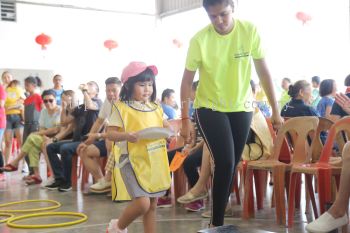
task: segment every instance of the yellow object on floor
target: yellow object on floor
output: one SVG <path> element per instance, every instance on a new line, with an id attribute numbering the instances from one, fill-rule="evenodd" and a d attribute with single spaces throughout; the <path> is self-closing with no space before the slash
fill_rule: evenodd
<path id="1" fill-rule="evenodd" d="M 11 213 L 24 213 L 42 211 L 46 211 L 56 209 L 62 206 L 61 205 L 59 202 L 52 200 L 25 200 L 23 201 L 11 202 L 3 204 L 0 204 L 0 212 Z M 52 206 L 38 208 L 32 209 L 20 209 L 16 210 L 8 209 L 2 209 L 3 207 L 7 207 L 9 206 L 22 204 L 27 203 L 37 203 L 40 202 L 44 202 L 56 204 Z"/>
<path id="2" fill-rule="evenodd" d="M 28 214 L 12 218 L 10 218 L 7 222 L 7 226 L 14 228 L 31 229 L 51 228 L 64 227 L 73 225 L 81 223 L 86 221 L 88 218 L 85 214 L 81 213 L 69 212 L 42 212 L 44 213 Z M 59 216 L 78 217 L 82 219 L 80 219 L 68 222 L 60 223 L 48 224 L 28 225 L 15 224 L 14 222 L 17 221 L 25 219 L 35 218 L 40 217 L 47 217 L 49 216 Z"/>
<path id="3" fill-rule="evenodd" d="M 0 220 L 0 224 L 3 223 L 5 223 L 9 220 L 15 216 L 15 215 L 7 213 L 0 213 L 0 217 L 7 217 L 7 218 Z"/>

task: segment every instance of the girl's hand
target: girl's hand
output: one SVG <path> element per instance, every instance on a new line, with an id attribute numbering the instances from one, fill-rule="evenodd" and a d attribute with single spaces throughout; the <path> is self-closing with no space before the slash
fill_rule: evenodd
<path id="1" fill-rule="evenodd" d="M 190 135 L 190 131 L 191 125 L 190 119 L 183 119 L 182 122 L 182 126 L 180 132 L 180 134 L 183 138 L 184 136 L 185 143 L 189 144 L 191 139 Z"/>
<path id="2" fill-rule="evenodd" d="M 135 143 L 138 141 L 138 134 L 133 132 L 129 133 L 126 133 L 126 139 L 128 142 Z"/>

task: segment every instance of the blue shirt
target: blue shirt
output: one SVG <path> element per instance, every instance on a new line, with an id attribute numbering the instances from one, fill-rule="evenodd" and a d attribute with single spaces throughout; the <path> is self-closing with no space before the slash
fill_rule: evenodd
<path id="1" fill-rule="evenodd" d="M 308 105 L 305 104 L 303 100 L 297 99 L 293 99 L 285 105 L 282 109 L 281 112 L 281 116 L 284 117 L 289 117 L 308 116 L 319 116 L 318 112 L 312 107 Z"/>
<path id="2" fill-rule="evenodd" d="M 323 97 L 322 97 L 317 106 L 317 110 L 319 114 L 321 117 L 325 117 L 326 112 L 326 108 L 328 107 L 332 107 L 334 103 L 334 98 L 325 96 Z"/>
<path id="3" fill-rule="evenodd" d="M 56 95 L 56 101 L 58 105 L 61 105 L 61 96 L 64 90 L 63 89 L 59 90 L 53 89 L 51 90 L 55 90 L 54 91 Z"/>
<path id="4" fill-rule="evenodd" d="M 177 117 L 176 110 L 172 107 L 166 104 L 164 104 L 162 103 L 161 105 L 164 113 L 167 117 L 168 120 L 175 119 Z"/>

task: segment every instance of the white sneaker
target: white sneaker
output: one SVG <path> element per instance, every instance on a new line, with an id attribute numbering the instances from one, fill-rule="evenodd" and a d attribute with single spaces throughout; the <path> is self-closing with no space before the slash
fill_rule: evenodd
<path id="1" fill-rule="evenodd" d="M 42 182 L 41 187 L 42 188 L 47 188 L 44 186 L 52 185 L 55 181 L 55 177 L 54 179 L 51 175 L 46 181 Z"/>
<path id="2" fill-rule="evenodd" d="M 93 193 L 106 193 L 111 191 L 111 183 L 110 181 L 106 181 L 103 177 L 102 179 L 98 180 L 98 182 L 90 186 L 90 191 Z"/>
<path id="3" fill-rule="evenodd" d="M 305 229 L 309 232 L 316 233 L 326 233 L 343 226 L 347 224 L 348 224 L 349 220 L 347 215 L 346 213 L 343 217 L 337 218 L 335 219 L 332 215 L 327 212 L 323 214 L 317 219 L 307 225 L 306 225 Z"/>
<path id="4" fill-rule="evenodd" d="M 107 227 L 106 233 L 127 233 L 127 229 L 126 228 L 123 230 L 121 230 L 119 229 L 117 223 L 118 225 L 118 219 L 112 219 L 109 224 L 108 229 Z"/>

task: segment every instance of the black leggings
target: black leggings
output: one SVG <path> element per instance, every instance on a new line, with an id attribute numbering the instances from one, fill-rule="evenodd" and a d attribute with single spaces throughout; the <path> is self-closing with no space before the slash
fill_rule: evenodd
<path id="1" fill-rule="evenodd" d="M 212 208 L 212 214 L 211 223 L 215 226 L 221 226 L 224 222 L 224 214 L 228 199 L 232 189 L 233 177 L 236 166 L 239 162 L 248 136 L 252 117 L 252 112 L 233 112 L 229 113 L 219 112 L 204 108 L 200 108 L 195 111 L 198 127 L 207 145 L 213 160 L 214 160 L 214 168 L 212 194 L 213 203 Z"/>

